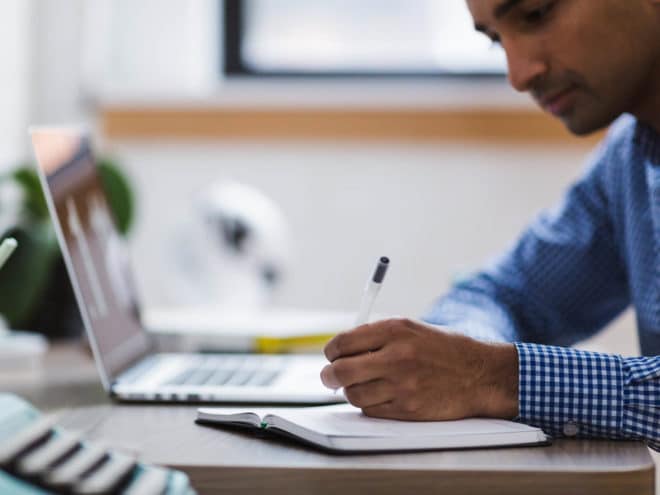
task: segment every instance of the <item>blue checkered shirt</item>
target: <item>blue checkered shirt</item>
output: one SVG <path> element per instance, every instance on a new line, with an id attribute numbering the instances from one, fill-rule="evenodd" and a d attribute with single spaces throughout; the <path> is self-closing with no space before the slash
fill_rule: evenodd
<path id="1" fill-rule="evenodd" d="M 451 327 L 483 340 L 515 342 L 519 358 L 519 421 L 540 427 L 553 436 L 569 436 L 645 440 L 654 450 L 660 450 L 660 136 L 648 126 L 626 115 L 613 125 L 607 137 L 593 155 L 585 173 L 568 191 L 562 202 L 554 209 L 541 214 L 505 254 L 468 279 L 459 283 L 433 306 L 424 319 L 431 323 Z M 632 303 L 635 309 L 642 357 L 625 358 L 619 355 L 588 352 L 567 347 L 596 333 Z"/>

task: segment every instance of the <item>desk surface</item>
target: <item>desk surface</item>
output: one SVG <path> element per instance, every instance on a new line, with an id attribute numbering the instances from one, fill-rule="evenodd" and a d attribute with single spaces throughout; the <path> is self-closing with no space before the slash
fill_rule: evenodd
<path id="1" fill-rule="evenodd" d="M 0 389 L 16 391 L 42 409 L 61 410 L 61 423 L 67 428 L 83 430 L 93 439 L 137 453 L 143 460 L 176 467 L 187 472 L 198 492 L 249 493 L 266 492 L 270 494 L 391 493 L 448 493 L 457 494 L 484 491 L 491 493 L 553 493 L 654 493 L 654 464 L 646 447 L 636 442 L 561 440 L 548 447 L 348 456 L 327 454 L 281 439 L 256 437 L 251 433 L 223 430 L 197 425 L 193 422 L 196 410 L 194 406 L 130 405 L 110 403 L 101 391 L 89 359 L 70 346 L 55 348 L 49 355 L 43 374 L 31 377 L 0 377 Z"/>

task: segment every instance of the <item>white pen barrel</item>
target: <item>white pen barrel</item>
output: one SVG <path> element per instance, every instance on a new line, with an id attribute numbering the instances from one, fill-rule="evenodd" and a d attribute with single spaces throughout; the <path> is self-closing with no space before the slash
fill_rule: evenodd
<path id="1" fill-rule="evenodd" d="M 355 323 L 358 326 L 367 323 L 377 295 L 380 289 L 381 284 L 370 281 L 365 289 Z"/>

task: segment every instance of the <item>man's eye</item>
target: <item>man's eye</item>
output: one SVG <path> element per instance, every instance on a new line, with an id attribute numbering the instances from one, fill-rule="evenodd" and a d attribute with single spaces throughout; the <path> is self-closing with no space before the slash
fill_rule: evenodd
<path id="1" fill-rule="evenodd" d="M 555 2 L 550 2 L 540 7 L 530 11 L 524 14 L 524 19 L 526 23 L 531 24 L 538 24 L 544 21 L 546 17 L 553 9 L 555 5 Z"/>

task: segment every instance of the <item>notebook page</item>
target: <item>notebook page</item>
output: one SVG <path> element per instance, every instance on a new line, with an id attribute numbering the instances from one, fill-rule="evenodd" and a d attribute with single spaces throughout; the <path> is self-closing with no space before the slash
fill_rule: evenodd
<path id="1" fill-rule="evenodd" d="M 254 426 L 259 426 L 262 418 L 270 411 L 266 409 L 256 409 L 246 410 L 246 408 L 199 408 L 197 411 L 197 418 L 201 420 L 208 420 L 220 423 L 243 423 L 250 424 Z"/>
<path id="2" fill-rule="evenodd" d="M 373 418 L 368 417 L 362 414 L 361 410 L 348 404 L 301 408 L 271 408 L 269 416 L 274 415 L 307 429 L 329 436 L 386 437 L 401 437 L 458 436 L 492 434 L 501 434 L 505 435 L 520 432 L 527 432 L 538 431 L 538 429 L 525 425 L 503 420 L 483 418 L 474 418 L 456 421 L 413 422 Z"/>

